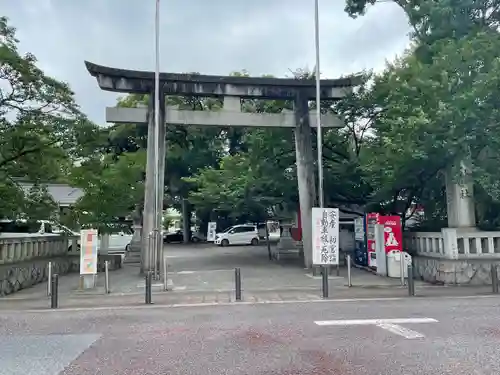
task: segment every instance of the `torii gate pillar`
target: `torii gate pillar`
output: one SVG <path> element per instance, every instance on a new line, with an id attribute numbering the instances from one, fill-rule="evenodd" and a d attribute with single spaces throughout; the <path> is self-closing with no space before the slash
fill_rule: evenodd
<path id="1" fill-rule="evenodd" d="M 314 175 L 314 160 L 312 146 L 311 128 L 316 125 L 316 116 L 308 112 L 308 102 L 316 98 L 315 80 L 300 80 L 289 78 L 216 76 L 191 74 L 160 73 L 160 91 L 167 95 L 203 97 L 216 97 L 224 99 L 224 108 L 220 111 L 191 111 L 175 108 L 161 109 L 160 159 L 162 163 L 160 167 L 159 186 L 164 187 L 165 151 L 165 124 L 185 126 L 252 127 L 286 127 L 294 129 L 295 136 L 297 175 L 301 216 L 304 257 L 304 265 L 308 268 L 312 266 L 312 208 L 316 200 L 316 187 Z M 154 261 L 148 254 L 148 237 L 154 226 L 154 142 L 154 112 L 151 100 L 148 110 L 141 108 L 107 108 L 106 121 L 116 123 L 148 124 L 148 141 L 145 202 L 142 233 L 142 270 L 154 268 Z M 89 73 L 96 78 L 101 89 L 109 91 L 125 93 L 150 94 L 154 91 L 154 73 L 111 68 L 85 62 Z M 240 99 L 294 101 L 294 113 L 283 111 L 279 113 L 242 113 Z M 352 77 L 329 80 L 321 80 L 321 98 L 327 100 L 339 100 L 351 92 L 353 87 L 360 84 L 360 78 Z M 333 114 L 325 114 L 322 118 L 323 127 L 340 127 L 344 126 L 341 120 Z M 162 211 L 160 206 L 158 210 L 160 216 Z M 157 261 L 161 261 L 160 256 L 156 256 Z"/>
<path id="2" fill-rule="evenodd" d="M 149 98 L 147 115 L 148 125 L 147 152 L 144 205 L 142 231 L 141 242 L 142 242 L 141 261 L 141 273 L 154 269 L 154 265 L 155 259 L 157 264 L 157 270 L 161 270 L 162 261 L 161 257 L 162 241 L 161 234 L 155 238 L 160 242 L 156 248 L 158 251 L 156 255 L 146 250 L 153 243 L 150 243 L 150 236 L 155 228 L 155 214 L 157 215 L 157 219 L 161 227 L 164 195 L 164 178 L 166 149 L 165 140 L 166 131 L 165 126 L 165 103 L 164 96 L 160 94 L 160 104 L 159 111 L 160 121 L 158 149 L 159 167 L 159 174 L 155 176 L 155 141 L 156 137 L 154 95 L 150 94 Z M 158 197 L 155 196 L 155 179 L 158 179 L 158 187 L 159 185 Z M 158 201 L 158 207 L 154 207 Z M 137 247 L 131 246 L 132 250 Z"/>
<path id="3" fill-rule="evenodd" d="M 297 175 L 299 198 L 300 212 L 302 227 L 302 239 L 304 262 L 304 266 L 309 269 L 312 265 L 312 208 L 316 200 L 316 188 L 314 172 L 314 160 L 312 147 L 311 130 L 309 120 L 308 99 L 298 94 L 294 101 L 295 125 L 294 135 L 295 140 L 296 158 Z"/>

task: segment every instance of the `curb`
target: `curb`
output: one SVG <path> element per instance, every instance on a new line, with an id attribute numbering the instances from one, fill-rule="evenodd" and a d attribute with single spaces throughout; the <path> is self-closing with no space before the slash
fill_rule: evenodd
<path id="1" fill-rule="evenodd" d="M 429 300 L 442 299 L 453 300 L 476 299 L 485 299 L 498 298 L 498 295 L 481 295 L 477 296 L 464 296 L 432 297 L 399 297 L 351 298 L 327 299 L 291 300 L 246 301 L 216 302 L 164 304 L 132 304 L 116 306 L 78 307 L 72 307 L 53 309 L 48 308 L 38 309 L 11 309 L 0 310 L 3 314 L 34 313 L 45 313 L 99 311 L 130 310 L 178 308 L 188 308 L 219 307 L 224 306 L 229 307 L 246 306 L 294 304 L 323 303 L 352 303 L 375 302 L 385 302 L 411 300 L 420 300 L 424 299 Z"/>

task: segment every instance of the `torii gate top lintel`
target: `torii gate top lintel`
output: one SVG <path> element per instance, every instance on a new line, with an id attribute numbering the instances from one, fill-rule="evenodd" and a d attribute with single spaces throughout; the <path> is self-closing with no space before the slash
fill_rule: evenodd
<path id="1" fill-rule="evenodd" d="M 252 77 L 167 73 L 160 73 L 160 83 L 162 91 L 167 95 L 206 96 L 236 96 L 242 98 L 280 99 L 289 99 L 294 97 L 298 91 L 312 101 L 316 97 L 315 86 L 315 80 L 302 80 L 291 78 Z M 125 93 L 150 94 L 154 89 L 154 72 L 122 69 L 103 66 L 85 61 L 86 67 L 90 74 L 97 79 L 99 85 L 102 90 Z M 348 78 L 321 80 L 321 98 L 325 100 L 340 99 L 362 82 L 359 77 L 355 76 Z"/>

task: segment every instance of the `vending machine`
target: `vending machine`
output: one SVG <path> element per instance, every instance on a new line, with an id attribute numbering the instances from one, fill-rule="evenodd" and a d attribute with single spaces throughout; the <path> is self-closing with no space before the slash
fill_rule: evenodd
<path id="1" fill-rule="evenodd" d="M 368 262 L 366 242 L 366 223 L 365 216 L 358 218 L 354 219 L 355 244 L 354 256 L 354 260 L 355 264 L 362 266 L 368 266 Z"/>
<path id="2" fill-rule="evenodd" d="M 375 225 L 379 223 L 380 213 L 367 213 L 366 216 L 366 236 L 367 258 L 367 266 L 372 268 L 376 268 L 376 262 L 375 239 Z"/>
<path id="3" fill-rule="evenodd" d="M 367 239 L 368 266 L 372 268 L 377 268 L 377 263 L 375 233 L 375 225 L 380 224 L 384 226 L 384 235 L 383 237 L 385 253 L 386 254 L 394 250 L 401 252 L 402 250 L 402 233 L 401 218 L 398 216 L 384 216 L 377 213 L 370 213 L 366 215 Z"/>
<path id="4" fill-rule="evenodd" d="M 393 250 L 397 251 L 402 252 L 402 231 L 401 218 L 398 216 L 379 216 L 379 224 L 384 225 L 384 240 L 385 252 L 388 253 Z"/>

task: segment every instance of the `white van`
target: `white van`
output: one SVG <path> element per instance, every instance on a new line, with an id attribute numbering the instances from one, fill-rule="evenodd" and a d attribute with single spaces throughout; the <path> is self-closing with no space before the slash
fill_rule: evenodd
<path id="1" fill-rule="evenodd" d="M 259 234 L 256 225 L 244 224 L 246 225 L 238 225 L 232 226 L 219 233 L 216 233 L 214 243 L 221 246 L 236 245 L 249 245 L 247 244 L 256 245 L 259 243 Z"/>

